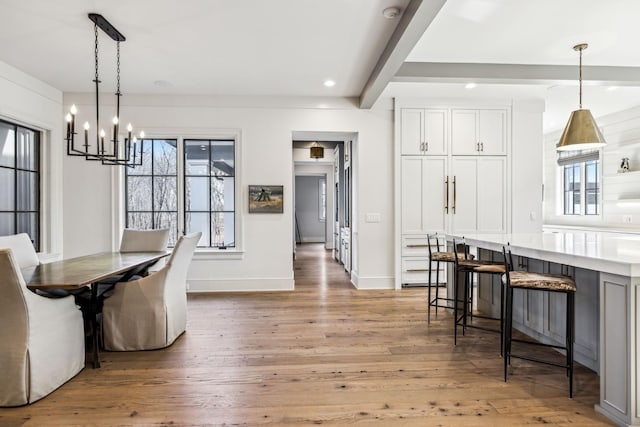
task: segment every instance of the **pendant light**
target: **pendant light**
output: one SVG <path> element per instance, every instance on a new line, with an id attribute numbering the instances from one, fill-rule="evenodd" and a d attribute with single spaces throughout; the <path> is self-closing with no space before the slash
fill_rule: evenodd
<path id="1" fill-rule="evenodd" d="M 588 44 L 584 43 L 573 47 L 574 50 L 579 51 L 580 55 L 579 70 L 579 109 L 572 112 L 565 128 L 556 147 L 556 151 L 569 151 L 591 149 L 602 147 L 606 144 L 605 140 L 596 123 L 590 111 L 582 108 L 582 51 L 588 47 Z"/>
<path id="2" fill-rule="evenodd" d="M 313 142 L 310 148 L 310 158 L 315 159 L 319 159 L 324 158 L 324 147 L 323 147 L 319 144 L 317 142 Z"/>

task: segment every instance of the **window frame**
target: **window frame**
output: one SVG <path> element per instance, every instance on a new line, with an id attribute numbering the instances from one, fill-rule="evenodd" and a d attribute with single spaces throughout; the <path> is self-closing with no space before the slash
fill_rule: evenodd
<path id="1" fill-rule="evenodd" d="M 43 149 L 43 140 L 45 139 L 42 131 L 24 124 L 2 118 L 0 118 L 0 122 L 8 126 L 13 128 L 14 136 L 13 144 L 14 158 L 13 166 L 0 165 L 0 169 L 13 171 L 13 177 L 14 181 L 13 190 L 13 210 L 2 210 L 1 213 L 13 214 L 13 234 L 25 232 L 19 228 L 18 218 L 20 214 L 35 214 L 35 236 L 29 235 L 37 252 L 41 252 L 44 246 L 43 241 L 43 228 L 42 223 L 43 219 L 42 204 L 42 200 L 44 191 L 43 184 L 43 164 L 42 160 L 44 156 Z M 19 172 L 25 172 L 31 174 L 35 174 L 35 185 L 37 193 L 35 199 L 35 210 L 19 209 L 18 196 L 18 182 Z M 34 154 L 35 158 L 34 163 L 35 169 L 30 169 L 19 167 L 18 144 L 20 129 L 32 132 L 34 136 Z"/>
<path id="2" fill-rule="evenodd" d="M 235 246 L 222 249 L 215 247 L 197 247 L 195 252 L 194 259 L 206 260 L 211 259 L 226 259 L 233 260 L 244 259 L 244 213 L 246 209 L 246 204 L 242 196 L 246 191 L 242 177 L 242 158 L 243 134 L 241 129 L 200 129 L 195 133 L 191 128 L 157 128 L 153 133 L 149 132 L 145 139 L 177 139 L 177 157 L 184 158 L 184 141 L 196 139 L 225 140 L 234 140 L 235 164 L 236 171 L 235 180 L 235 198 L 234 202 L 235 208 L 234 218 L 235 226 Z M 118 215 L 114 215 L 113 222 L 112 246 L 113 250 L 117 250 L 122 232 L 124 228 L 126 212 L 126 202 L 124 188 L 126 184 L 124 167 L 116 169 L 113 178 L 113 197 L 116 202 Z M 178 161 L 177 167 L 178 181 L 178 234 L 182 235 L 184 231 L 184 206 L 181 202 L 184 198 L 184 166 L 182 161 Z"/>

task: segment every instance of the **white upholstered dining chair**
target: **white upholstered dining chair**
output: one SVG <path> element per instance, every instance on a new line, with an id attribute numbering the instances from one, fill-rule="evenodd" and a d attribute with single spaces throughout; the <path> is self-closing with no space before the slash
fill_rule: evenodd
<path id="1" fill-rule="evenodd" d="M 188 268 L 201 235 L 199 231 L 179 238 L 167 262 L 160 270 L 140 279 L 117 284 L 110 297 L 105 299 L 102 317 L 103 339 L 104 349 L 112 351 L 125 351 L 159 349 L 171 345 L 186 329 L 187 304 L 186 291 L 186 280 Z"/>
<path id="2" fill-rule="evenodd" d="M 20 267 L 12 249 L 2 248 L 0 252 L 0 287 L 2 294 L 0 301 L 0 378 L 0 406 L 17 406 L 32 403 L 44 397 L 73 377 L 84 367 L 85 357 L 84 334 L 82 314 L 71 296 L 63 298 L 51 299 L 36 294 L 27 289 Z M 17 237 L 18 241 L 24 242 L 23 238 Z M 27 257 L 20 260 L 27 263 Z"/>

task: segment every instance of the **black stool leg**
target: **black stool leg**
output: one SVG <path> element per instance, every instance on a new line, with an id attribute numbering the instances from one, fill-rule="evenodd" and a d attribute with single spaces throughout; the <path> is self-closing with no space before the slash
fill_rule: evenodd
<path id="1" fill-rule="evenodd" d="M 575 295 L 572 291 L 567 294 L 567 323 L 566 330 L 567 341 L 566 346 L 569 382 L 569 397 L 573 399 L 573 384 L 574 362 L 573 353 L 574 345 L 575 323 Z"/>
<path id="2" fill-rule="evenodd" d="M 429 258 L 428 277 L 428 292 L 427 301 L 428 319 L 428 323 L 430 323 L 430 314 L 432 302 L 431 282 L 432 272 L 431 261 Z M 437 291 L 437 286 L 436 289 Z"/>
<path id="3" fill-rule="evenodd" d="M 510 357 L 511 349 L 512 327 L 512 314 L 513 292 L 513 288 L 507 288 L 506 292 L 505 323 L 503 359 L 504 375 L 504 381 L 507 382 L 508 366 Z"/>
<path id="4" fill-rule="evenodd" d="M 456 268 L 454 268 L 454 278 L 453 282 L 454 286 L 454 296 L 453 300 L 454 310 L 454 345 L 457 345 L 457 337 L 458 315 L 458 273 Z"/>
<path id="5" fill-rule="evenodd" d="M 440 263 L 438 260 L 436 263 L 436 278 L 435 287 L 436 291 L 435 302 L 435 314 L 437 317 L 438 311 L 439 299 L 439 279 Z"/>

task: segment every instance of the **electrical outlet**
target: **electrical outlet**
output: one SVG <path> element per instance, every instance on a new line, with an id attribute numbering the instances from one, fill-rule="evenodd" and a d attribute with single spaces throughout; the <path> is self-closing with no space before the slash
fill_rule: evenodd
<path id="1" fill-rule="evenodd" d="M 628 214 L 624 215 L 623 214 L 622 219 L 623 223 L 627 224 L 631 224 L 632 222 L 632 215 Z"/>

